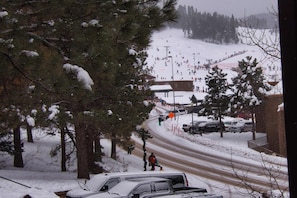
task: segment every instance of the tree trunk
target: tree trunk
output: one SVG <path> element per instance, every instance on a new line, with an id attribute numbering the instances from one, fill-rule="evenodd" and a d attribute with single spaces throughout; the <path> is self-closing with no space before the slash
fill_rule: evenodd
<path id="1" fill-rule="evenodd" d="M 95 162 L 95 155 L 94 150 L 95 152 L 94 145 L 94 139 L 92 135 L 92 133 L 93 133 L 95 132 L 91 130 L 93 129 L 92 127 L 88 127 L 87 131 L 86 129 L 87 134 L 87 138 L 86 139 L 88 143 L 87 142 L 88 156 L 88 162 L 89 170 L 94 173 L 96 173 L 97 170 Z"/>
<path id="2" fill-rule="evenodd" d="M 117 150 L 117 146 L 116 135 L 117 134 L 113 133 L 111 135 L 111 152 L 110 157 L 115 160 L 117 159 L 117 152 L 116 154 Z"/>
<path id="3" fill-rule="evenodd" d="M 32 125 L 31 127 L 28 123 L 27 126 L 27 141 L 33 143 L 32 127 Z"/>
<path id="4" fill-rule="evenodd" d="M 72 142 L 75 147 L 76 147 L 76 143 L 74 135 L 71 133 L 67 126 L 65 126 L 65 133 L 68 135 Z"/>
<path id="5" fill-rule="evenodd" d="M 257 139 L 256 138 L 256 134 L 255 125 L 255 114 L 253 110 L 252 115 L 252 130 L 253 140 Z"/>
<path id="6" fill-rule="evenodd" d="M 23 168 L 24 166 L 22 155 L 22 146 L 20 130 L 20 126 L 18 126 L 13 130 L 14 138 L 13 136 L 14 144 L 14 166 L 16 167 Z"/>
<path id="7" fill-rule="evenodd" d="M 62 172 L 66 172 L 66 151 L 65 136 L 65 128 L 63 127 L 61 127 L 61 170 Z"/>
<path id="8" fill-rule="evenodd" d="M 222 125 L 223 127 L 222 118 L 221 111 L 221 107 L 219 107 L 219 122 L 220 128 L 219 126 L 220 130 L 220 137 L 223 138 L 223 129 Z"/>
<path id="9" fill-rule="evenodd" d="M 144 133 L 142 138 L 143 144 L 143 150 L 144 154 L 143 155 L 144 167 L 144 171 L 147 171 L 147 163 L 146 159 L 147 155 L 146 150 L 146 140 L 144 136 Z"/>
<path id="10" fill-rule="evenodd" d="M 94 142 L 95 146 L 95 160 L 101 162 L 102 162 L 102 153 L 101 149 L 102 147 L 100 141 L 100 137 L 99 135 L 95 137 L 95 144 Z"/>
<path id="11" fill-rule="evenodd" d="M 116 160 L 116 136 L 113 132 L 111 142 L 111 158 L 115 160 Z"/>
<path id="12" fill-rule="evenodd" d="M 89 176 L 88 162 L 88 158 L 87 141 L 85 131 L 85 125 L 82 123 L 77 122 L 75 126 L 76 135 L 76 139 L 77 157 L 77 170 L 78 178 L 81 179 L 87 179 L 91 178 Z"/>

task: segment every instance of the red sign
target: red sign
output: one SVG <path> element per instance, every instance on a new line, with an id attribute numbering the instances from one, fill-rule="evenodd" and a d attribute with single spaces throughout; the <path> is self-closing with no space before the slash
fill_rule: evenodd
<path id="1" fill-rule="evenodd" d="M 169 118 L 173 118 L 175 116 L 173 112 L 170 112 L 168 115 Z"/>

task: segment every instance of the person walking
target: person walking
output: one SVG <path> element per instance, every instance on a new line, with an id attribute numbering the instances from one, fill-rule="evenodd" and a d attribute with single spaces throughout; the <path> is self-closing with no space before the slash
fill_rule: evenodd
<path id="1" fill-rule="evenodd" d="M 160 115 L 158 119 L 159 126 L 161 126 L 162 118 Z"/>
<path id="2" fill-rule="evenodd" d="M 162 170 L 163 172 L 163 167 L 159 164 L 158 160 L 156 159 L 155 167 L 159 167 L 161 172 Z"/>
<path id="3" fill-rule="evenodd" d="M 135 146 L 134 148 L 134 145 L 130 144 L 128 147 L 127 151 L 129 152 L 127 153 L 131 155 L 133 150 L 134 150 Z"/>
<path id="4" fill-rule="evenodd" d="M 148 159 L 149 163 L 149 166 L 151 166 L 151 171 L 154 171 L 155 169 L 156 164 L 157 160 L 155 155 L 153 154 L 155 153 L 151 153 L 151 154 Z"/>

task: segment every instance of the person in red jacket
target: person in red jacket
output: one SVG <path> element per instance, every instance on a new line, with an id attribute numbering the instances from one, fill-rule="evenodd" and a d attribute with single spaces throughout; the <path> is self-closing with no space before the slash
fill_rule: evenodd
<path id="1" fill-rule="evenodd" d="M 148 159 L 149 163 L 149 166 L 151 166 L 151 170 L 154 171 L 155 169 L 156 164 L 157 160 L 155 155 L 153 154 L 155 153 L 151 153 L 151 154 Z"/>

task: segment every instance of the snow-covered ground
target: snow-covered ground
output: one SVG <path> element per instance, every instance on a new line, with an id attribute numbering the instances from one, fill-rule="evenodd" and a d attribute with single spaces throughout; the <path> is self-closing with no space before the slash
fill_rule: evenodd
<path id="1" fill-rule="evenodd" d="M 206 43 L 196 40 L 190 40 L 185 38 L 181 30 L 171 29 L 166 29 L 153 35 L 151 47 L 148 49 L 149 57 L 147 61 L 153 70 L 152 74 L 156 76 L 156 80 L 171 80 L 172 72 L 173 67 L 174 77 L 175 80 L 193 80 L 195 88 L 192 92 L 177 92 L 175 96 L 181 99 L 189 98 L 194 94 L 203 97 L 206 93 L 202 91 L 205 89 L 204 78 L 208 71 L 203 68 L 197 66 L 202 66 L 210 61 L 214 61 L 228 73 L 228 80 L 236 74 L 232 70 L 239 62 L 247 56 L 251 56 L 258 59 L 265 70 L 268 78 L 275 74 L 280 78 L 280 61 L 269 60 L 260 52 L 258 48 L 249 46 L 243 44 L 217 45 Z M 23 156 L 25 168 L 17 168 L 13 167 L 13 157 L 4 153 L 0 153 L 0 198 L 5 197 L 17 198 L 29 194 L 33 197 L 46 198 L 56 197 L 53 192 L 64 191 L 78 187 L 83 180 L 76 179 L 76 161 L 74 156 L 67 163 L 68 172 L 60 172 L 60 157 L 59 153 L 53 157 L 49 156 L 60 141 L 59 135 L 47 135 L 42 129 L 34 129 L 34 143 L 26 143 L 25 131 L 23 134 L 24 148 Z M 182 139 L 198 145 L 203 145 L 205 149 L 211 149 L 212 152 L 222 152 L 223 149 L 228 150 L 237 151 L 247 156 L 257 156 L 260 154 L 248 148 L 247 147 L 247 141 L 252 139 L 252 134 L 248 132 L 239 134 L 229 133 L 224 134 L 224 138 L 220 138 L 217 133 L 212 133 L 201 136 L 190 136 L 181 132 L 180 126 L 184 123 L 190 123 L 192 119 L 192 115 L 179 116 L 181 117 L 170 124 L 175 124 L 177 130 L 172 131 L 169 126 L 163 125 L 157 129 L 159 133 L 172 133 L 169 137 Z M 143 162 L 141 158 L 132 155 L 128 155 L 126 151 L 119 149 L 117 154 L 118 158 L 117 162 L 112 160 L 108 157 L 110 153 L 110 141 L 103 138 L 102 143 L 106 156 L 104 157 L 102 166 L 108 171 L 112 172 L 123 171 L 141 171 L 143 167 Z M 191 186 L 205 187 L 210 192 L 226 195 L 224 197 L 232 197 L 232 192 L 226 192 L 225 186 L 217 186 L 220 184 L 209 183 L 203 179 L 191 174 L 187 174 Z M 277 161 L 282 164 L 286 163 L 286 159 L 274 156 L 269 156 L 272 160 Z M 281 83 L 279 83 L 280 87 L 274 89 L 274 93 L 281 93 Z M 152 110 L 152 117 L 159 112 Z M 258 133 L 257 138 L 265 134 Z M 168 167 L 164 167 L 165 171 L 170 169 Z"/>
<path id="2" fill-rule="evenodd" d="M 66 191 L 73 188 L 77 188 L 86 180 L 76 179 L 76 169 L 75 158 L 71 159 L 67 165 L 68 172 L 60 172 L 60 155 L 51 158 L 50 154 L 59 143 L 60 138 L 59 135 L 51 135 L 45 134 L 45 131 L 38 130 L 34 130 L 35 137 L 33 143 L 27 143 L 25 130 L 23 133 L 24 147 L 23 157 L 25 162 L 25 168 L 13 168 L 13 157 L 1 153 L 0 186 L 0 197 L 21 197 L 26 194 L 30 194 L 34 197 L 47 197 L 45 198 L 56 197 L 53 192 Z M 252 139 L 252 132 L 242 133 L 225 133 L 224 138 L 220 138 L 219 133 L 209 133 L 202 136 L 198 135 L 195 136 L 183 133 L 180 127 L 182 123 L 190 123 L 192 119 L 191 114 L 179 116 L 177 120 L 170 119 L 160 126 L 154 128 L 159 133 L 184 144 L 188 142 L 192 147 L 195 143 L 199 149 L 204 149 L 209 152 L 216 153 L 219 155 L 231 155 L 230 152 L 237 155 L 244 156 L 249 160 L 257 160 L 264 157 L 263 155 L 247 147 L 247 141 Z M 122 172 L 127 171 L 132 172 L 143 170 L 143 159 L 132 155 L 128 155 L 126 151 L 119 148 L 117 153 L 118 161 L 114 161 L 109 158 L 110 154 L 110 141 L 103 138 L 102 143 L 106 155 L 103 159 L 103 166 L 107 171 L 114 172 Z M 242 196 L 242 189 L 235 189 L 233 193 L 225 186 L 219 183 L 209 181 L 194 175 L 187 174 L 190 186 L 201 187 L 205 188 L 210 192 L 223 195 L 226 197 L 236 197 L 240 191 Z M 265 155 L 266 157 L 281 164 L 286 164 L 286 159 L 281 157 Z M 159 113 L 153 109 L 151 116 L 155 116 Z M 265 134 L 257 133 L 257 137 L 265 136 Z M 171 124 L 179 126 L 172 130 Z M 164 171 L 173 169 L 165 166 Z M 195 120 L 199 119 L 197 116 Z M 10 179 L 11 181 L 5 179 Z"/>
<path id="3" fill-rule="evenodd" d="M 282 79 L 281 74 L 281 62 L 264 54 L 258 47 L 248 45 L 240 43 L 238 44 L 218 45 L 204 42 L 200 40 L 187 39 L 181 29 L 172 29 L 168 28 L 159 32 L 154 33 L 150 47 L 148 49 L 148 55 L 147 63 L 148 67 L 152 69 L 152 74 L 156 77 L 155 81 L 171 81 L 173 76 L 174 81 L 185 80 L 193 80 L 194 88 L 193 92 L 202 92 L 206 90 L 204 79 L 208 72 L 205 65 L 210 63 L 211 67 L 217 66 L 224 70 L 223 72 L 228 74 L 227 77 L 228 82 L 231 82 L 231 79 L 237 75 L 232 69 L 238 66 L 238 62 L 246 59 L 247 56 L 251 56 L 254 60 L 255 57 L 259 63 L 258 65 L 263 68 L 265 77 L 267 81 L 278 81 Z M 278 83 L 271 93 L 276 94 L 282 93 L 282 83 Z M 264 32 L 258 31 L 259 35 Z M 267 35 L 273 37 L 273 34 Z"/>

